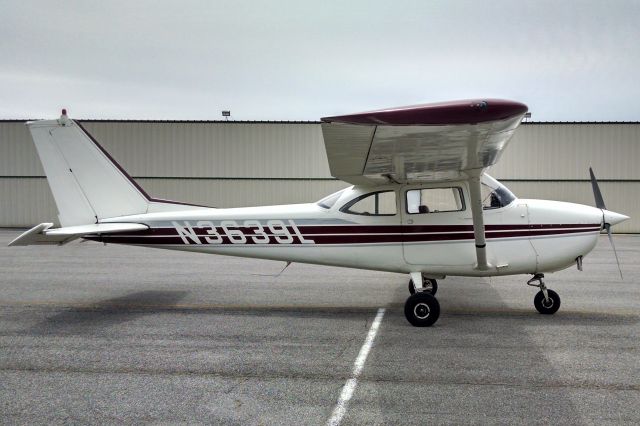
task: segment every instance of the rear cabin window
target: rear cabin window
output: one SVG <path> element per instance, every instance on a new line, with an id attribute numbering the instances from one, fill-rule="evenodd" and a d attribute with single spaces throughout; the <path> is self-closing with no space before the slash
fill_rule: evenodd
<path id="1" fill-rule="evenodd" d="M 386 191 L 382 192 L 376 192 L 363 195 L 351 201 L 341 208 L 341 211 L 345 213 L 362 215 L 383 216 L 391 216 L 397 214 L 396 203 L 396 196 L 395 191 Z"/>
<path id="2" fill-rule="evenodd" d="M 464 209 L 464 204 L 461 187 L 447 187 L 445 188 L 431 188 L 411 190 L 407 191 L 407 212 L 410 214 L 417 214 L 460 211 Z"/>
<path id="3" fill-rule="evenodd" d="M 328 209 L 332 208 L 333 206 L 344 192 L 344 190 L 341 190 L 332 194 L 331 194 L 317 202 L 316 204 L 323 208 Z"/>

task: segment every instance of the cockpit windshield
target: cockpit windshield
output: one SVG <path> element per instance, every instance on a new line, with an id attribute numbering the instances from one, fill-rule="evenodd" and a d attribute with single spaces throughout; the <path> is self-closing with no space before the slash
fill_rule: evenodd
<path id="1" fill-rule="evenodd" d="M 318 201 L 316 204 L 321 207 L 327 209 L 331 209 L 336 202 L 340 197 L 345 190 L 344 189 L 329 195 L 326 197 Z"/>
<path id="2" fill-rule="evenodd" d="M 516 199 L 515 195 L 503 185 L 495 179 L 485 173 L 482 179 L 482 202 L 484 210 L 495 209 L 507 206 Z"/>

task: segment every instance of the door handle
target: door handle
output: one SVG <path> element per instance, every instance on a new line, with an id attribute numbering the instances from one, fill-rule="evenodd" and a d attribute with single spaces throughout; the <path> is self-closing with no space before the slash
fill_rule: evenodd
<path id="1" fill-rule="evenodd" d="M 408 219 L 407 222 L 407 224 L 413 224 L 413 220 L 412 219 Z"/>

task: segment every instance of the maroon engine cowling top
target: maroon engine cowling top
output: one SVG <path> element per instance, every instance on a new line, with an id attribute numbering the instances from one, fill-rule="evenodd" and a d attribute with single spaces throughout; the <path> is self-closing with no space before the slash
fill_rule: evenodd
<path id="1" fill-rule="evenodd" d="M 415 105 L 363 112 L 339 116 L 324 117 L 320 120 L 329 123 L 334 122 L 339 123 L 372 125 L 432 125 L 473 124 L 501 120 L 527 113 L 528 107 L 524 104 L 513 101 L 498 99 L 480 99 L 478 100 L 463 100 Z"/>

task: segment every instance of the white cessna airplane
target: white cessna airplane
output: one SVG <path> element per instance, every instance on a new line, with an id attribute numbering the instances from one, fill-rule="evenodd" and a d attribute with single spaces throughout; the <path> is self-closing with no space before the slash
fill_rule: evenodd
<path id="1" fill-rule="evenodd" d="M 217 209 L 151 198 L 78 122 L 68 119 L 65 109 L 59 119 L 28 123 L 59 212 L 60 229 L 49 223 L 38 224 L 8 245 L 52 244 L 61 245 L 78 238 L 110 243 L 386 271 L 410 274 L 409 295 L 405 305 L 405 316 L 413 326 L 430 326 L 438 320 L 440 308 L 436 298 L 437 280 L 450 276 L 486 276 L 534 274 L 527 284 L 540 288 L 533 301 L 539 313 L 554 314 L 560 306 L 560 297 L 545 286 L 543 273 L 564 269 L 575 263 L 581 270 L 582 260 L 596 245 L 600 231 L 621 222 L 629 217 L 606 210 L 593 173 L 592 178 L 597 208 L 563 202 L 516 198 L 509 190 L 484 172 L 497 161 L 527 110 L 526 105 L 512 101 L 491 99 L 420 105 L 323 118 L 322 129 L 332 176 L 354 185 L 311 204 Z"/>

